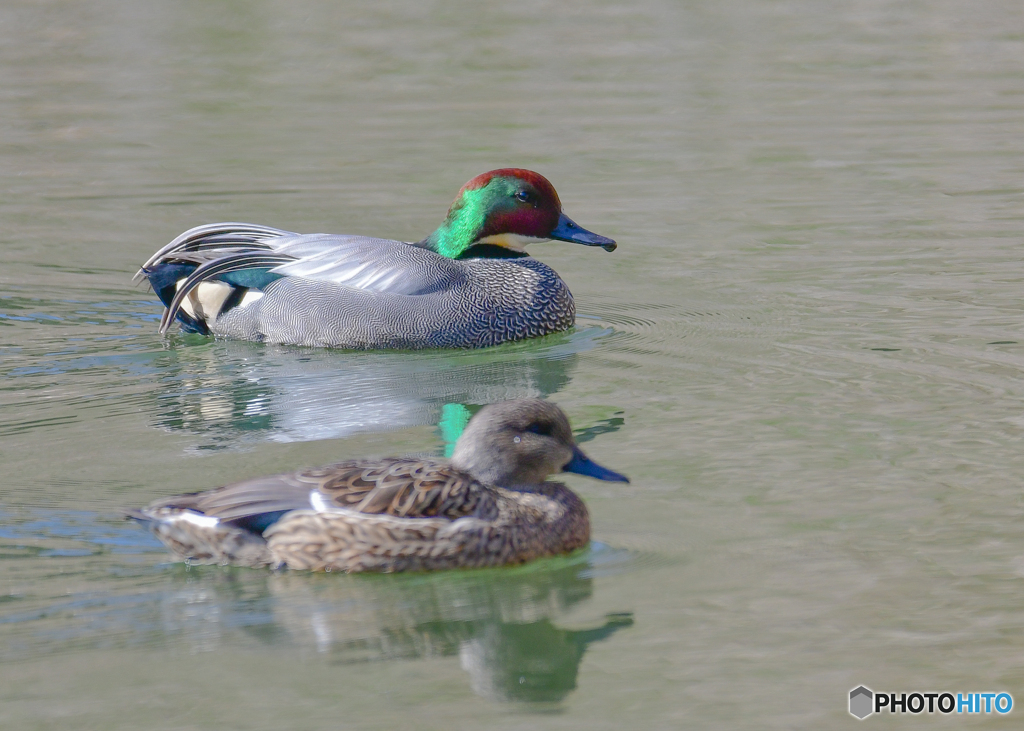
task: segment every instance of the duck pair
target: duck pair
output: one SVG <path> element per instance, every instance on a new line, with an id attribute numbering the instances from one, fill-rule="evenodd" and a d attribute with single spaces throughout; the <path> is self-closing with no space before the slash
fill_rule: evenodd
<path id="1" fill-rule="evenodd" d="M 529 242 L 554 239 L 615 250 L 616 242 L 581 228 L 563 213 L 556 191 L 543 176 L 523 169 L 500 169 L 475 177 L 461 189 L 440 228 L 417 244 L 368 237 L 293 233 L 250 224 L 224 223 L 191 229 L 154 254 L 135 276 L 146 277 L 166 307 L 161 332 L 177 320 L 185 331 L 275 343 L 367 349 L 390 348 L 480 347 L 566 330 L 575 323 L 572 293 L 552 269 L 524 253 Z M 564 485 L 545 481 L 554 472 L 574 472 L 603 480 L 629 482 L 624 476 L 591 462 L 576 445 L 566 415 L 555 405 L 535 399 L 486 406 L 470 421 L 449 461 L 413 459 L 358 460 L 238 483 L 201 493 L 171 497 L 127 514 L 147 526 L 177 555 L 192 562 L 355 572 L 417 570 L 511 564 L 571 551 L 589 542 L 589 518 L 582 500 Z"/>

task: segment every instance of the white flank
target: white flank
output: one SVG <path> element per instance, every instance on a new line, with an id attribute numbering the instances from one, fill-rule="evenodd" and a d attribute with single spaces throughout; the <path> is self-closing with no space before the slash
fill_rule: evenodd
<path id="1" fill-rule="evenodd" d="M 324 499 L 323 495 L 316 490 L 312 490 L 310 493 L 310 503 L 313 509 L 318 513 L 333 512 L 335 509 L 327 504 Z"/>
<path id="2" fill-rule="evenodd" d="M 190 511 L 182 511 L 184 512 L 170 518 L 171 521 L 181 521 L 188 522 L 200 527 L 209 528 L 215 527 L 220 523 L 218 518 L 197 513 Z"/>
<path id="3" fill-rule="evenodd" d="M 197 315 L 192 303 L 192 295 L 188 295 L 181 303 L 181 309 L 188 315 L 194 319 L 197 319 Z M 179 280 L 178 285 L 178 289 L 180 286 L 184 280 Z"/>
<path id="4" fill-rule="evenodd" d="M 210 323 L 214 322 L 219 315 L 226 299 L 233 293 L 235 287 L 221 282 L 202 282 L 191 293 L 189 299 L 193 299 L 198 305 L 196 309 L 200 311 Z"/>
<path id="5" fill-rule="evenodd" d="M 260 291 L 250 289 L 243 297 L 238 307 L 245 307 L 257 301 L 263 297 L 264 293 Z"/>
<path id="6" fill-rule="evenodd" d="M 188 296 L 182 302 L 181 309 L 194 319 L 205 319 L 212 323 L 220 313 L 221 308 L 234 289 L 231 285 L 221 282 L 202 282 L 190 292 Z M 185 280 L 181 279 L 176 284 L 176 291 L 180 289 Z"/>

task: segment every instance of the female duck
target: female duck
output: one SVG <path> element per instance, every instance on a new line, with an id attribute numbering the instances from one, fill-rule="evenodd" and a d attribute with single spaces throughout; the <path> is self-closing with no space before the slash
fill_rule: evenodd
<path id="1" fill-rule="evenodd" d="M 499 169 L 475 177 L 461 189 L 441 227 L 417 244 L 361 236 L 294 233 L 245 223 L 222 223 L 192 228 L 154 254 L 135 276 L 146 277 L 166 308 L 161 324 L 162 333 L 177 319 L 187 332 L 277 343 L 362 349 L 395 348 L 480 347 L 569 329 L 575 322 L 575 306 L 569 289 L 551 268 L 526 254 L 523 247 L 530 242 L 554 239 L 614 250 L 615 241 L 582 229 L 565 215 L 554 187 L 542 175 L 523 169 Z"/>
<path id="2" fill-rule="evenodd" d="M 571 551 L 587 544 L 590 531 L 588 513 L 581 499 L 563 484 L 544 481 L 552 472 L 573 472 L 609 481 L 629 482 L 626 477 L 593 463 L 576 445 L 566 415 L 554 404 L 536 399 L 504 402 L 485 407 L 471 420 L 456 445 L 451 461 L 404 458 L 346 461 L 334 465 L 250 480 L 200 493 L 175 496 L 127 513 L 147 526 L 177 555 L 192 562 L 351 572 L 427 570 L 512 564 Z"/>

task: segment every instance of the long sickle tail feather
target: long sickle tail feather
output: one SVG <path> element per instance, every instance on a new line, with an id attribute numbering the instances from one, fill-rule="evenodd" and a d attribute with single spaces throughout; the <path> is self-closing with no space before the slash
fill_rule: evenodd
<path id="1" fill-rule="evenodd" d="M 198 267 L 181 282 L 176 293 L 164 313 L 160 324 L 159 333 L 165 333 L 175 319 L 185 298 L 201 283 L 229 273 L 252 269 L 271 269 L 276 266 L 294 261 L 294 257 L 261 251 L 229 255 Z"/>
<path id="2" fill-rule="evenodd" d="M 146 272 L 175 253 L 207 250 L 219 248 L 244 247 L 248 249 L 256 248 L 269 250 L 271 247 L 264 242 L 269 239 L 298 235 L 293 232 L 252 224 L 237 222 L 224 222 L 195 227 L 183 233 L 153 254 L 134 275 L 132 282 L 137 283 L 146 276 Z"/>

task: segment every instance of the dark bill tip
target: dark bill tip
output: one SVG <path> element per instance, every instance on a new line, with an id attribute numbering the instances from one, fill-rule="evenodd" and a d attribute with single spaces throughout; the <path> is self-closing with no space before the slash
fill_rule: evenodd
<path id="1" fill-rule="evenodd" d="M 600 480 L 618 482 L 629 483 L 629 479 L 625 476 L 604 467 L 593 461 L 588 457 L 577 447 L 574 450 L 572 459 L 563 467 L 563 472 L 567 472 L 584 475 Z"/>
<path id="2" fill-rule="evenodd" d="M 610 252 L 616 249 L 617 245 L 614 240 L 594 233 L 582 228 L 562 213 L 554 230 L 549 234 L 549 238 L 573 243 L 577 243 L 589 246 L 599 246 Z"/>

